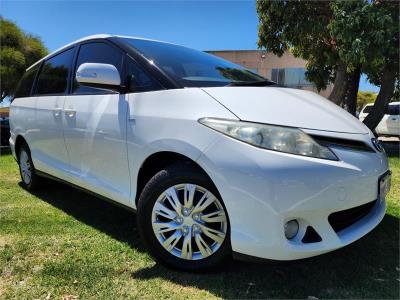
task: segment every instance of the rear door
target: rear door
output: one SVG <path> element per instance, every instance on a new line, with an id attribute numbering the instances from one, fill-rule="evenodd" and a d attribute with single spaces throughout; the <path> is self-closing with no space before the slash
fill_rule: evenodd
<path id="1" fill-rule="evenodd" d="M 18 135 L 23 135 L 30 146 L 32 142 L 32 134 L 34 134 L 36 125 L 35 120 L 36 113 L 35 110 L 36 103 L 35 102 L 35 97 L 31 96 L 33 86 L 40 64 L 37 64 L 26 71 L 18 85 L 16 90 L 15 97 L 12 101 L 9 114 L 10 120 L 10 131 L 11 135 L 10 144 L 12 150 L 15 151 L 14 146 Z M 14 152 L 15 157 L 18 155 Z"/>
<path id="2" fill-rule="evenodd" d="M 36 99 L 36 110 L 35 127 L 32 133 L 32 137 L 30 146 L 36 169 L 40 170 L 58 177 L 64 178 L 65 174 L 69 168 L 69 160 L 64 141 L 63 132 L 63 120 L 62 111 L 65 99 L 69 86 L 69 77 L 71 73 L 75 48 L 74 47 L 61 52 L 43 62 L 36 81 L 36 86 L 34 92 Z"/>
<path id="3" fill-rule="evenodd" d="M 389 104 L 388 109 L 387 121 L 388 133 L 389 135 L 398 136 L 400 135 L 400 104 Z"/>
<path id="4" fill-rule="evenodd" d="M 126 134 L 127 120 L 127 105 L 126 95 L 117 93 L 102 89 L 82 86 L 76 81 L 74 72 L 73 77 L 72 93 L 66 99 L 64 106 L 64 137 L 70 160 L 70 171 L 73 176 L 73 183 L 124 204 L 129 204 L 130 184 L 130 177 L 127 156 Z M 82 63 L 102 63 L 114 65 L 119 70 L 122 79 L 122 71 L 124 52 L 105 41 L 81 43 L 75 65 L 75 71 Z"/>

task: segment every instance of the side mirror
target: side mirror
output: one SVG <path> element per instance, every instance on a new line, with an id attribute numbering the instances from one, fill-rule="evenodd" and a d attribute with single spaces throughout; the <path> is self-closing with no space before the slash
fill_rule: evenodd
<path id="1" fill-rule="evenodd" d="M 116 67 L 110 64 L 94 63 L 82 63 L 78 68 L 76 75 L 76 79 L 79 84 L 86 86 L 108 89 L 120 91 L 121 80 L 120 75 Z"/>

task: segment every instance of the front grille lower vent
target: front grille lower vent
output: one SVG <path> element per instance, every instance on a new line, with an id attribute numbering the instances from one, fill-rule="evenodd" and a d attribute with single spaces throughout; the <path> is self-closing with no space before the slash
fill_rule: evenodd
<path id="1" fill-rule="evenodd" d="M 312 226 L 307 226 L 305 235 L 304 236 L 302 239 L 302 242 L 305 243 L 314 243 L 322 241 L 322 239 L 318 233 L 315 230 Z"/>
<path id="2" fill-rule="evenodd" d="M 335 232 L 338 232 L 352 225 L 370 213 L 370 212 L 375 205 L 377 200 L 349 209 L 336 212 L 329 215 L 328 220 Z"/>

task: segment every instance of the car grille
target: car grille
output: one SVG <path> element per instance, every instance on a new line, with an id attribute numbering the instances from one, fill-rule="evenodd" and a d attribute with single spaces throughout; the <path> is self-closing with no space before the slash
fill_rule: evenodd
<path id="1" fill-rule="evenodd" d="M 329 215 L 328 220 L 335 232 L 338 232 L 350 226 L 369 214 L 369 213 L 375 205 L 377 200 L 349 209 L 336 212 Z"/>
<path id="2" fill-rule="evenodd" d="M 323 136 L 311 135 L 313 138 L 315 140 L 320 144 L 324 146 L 330 146 L 337 147 L 359 151 L 372 152 L 376 152 L 372 147 L 361 141 L 343 139 Z"/>

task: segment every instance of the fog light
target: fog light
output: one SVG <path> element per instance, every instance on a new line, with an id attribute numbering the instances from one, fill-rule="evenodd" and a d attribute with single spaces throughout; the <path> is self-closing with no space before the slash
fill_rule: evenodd
<path id="1" fill-rule="evenodd" d="M 295 237 L 297 234 L 299 230 L 299 225 L 297 221 L 298 220 L 290 220 L 284 225 L 285 235 L 287 239 L 291 239 Z"/>

